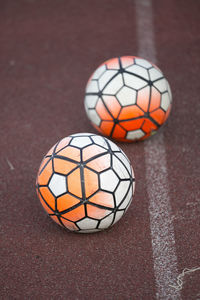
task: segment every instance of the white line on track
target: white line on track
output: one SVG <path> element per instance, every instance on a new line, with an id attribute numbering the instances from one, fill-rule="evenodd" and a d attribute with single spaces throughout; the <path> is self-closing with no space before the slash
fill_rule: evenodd
<path id="1" fill-rule="evenodd" d="M 176 291 L 169 285 L 174 283 L 178 274 L 177 265 L 177 259 L 175 245 L 174 229 L 171 219 L 171 207 L 169 193 L 169 188 L 165 147 L 163 133 L 159 132 L 155 138 L 147 140 L 144 145 L 145 157 L 146 178 L 147 192 L 149 200 L 150 227 L 151 231 L 153 257 L 154 263 L 154 273 L 157 291 L 156 298 L 164 300 L 169 299 L 181 299 L 180 291 Z M 154 63 L 157 64 L 153 21 L 152 4 L 152 0 L 135 0 L 136 10 L 137 30 L 138 52 L 139 56 L 148 59 Z"/>

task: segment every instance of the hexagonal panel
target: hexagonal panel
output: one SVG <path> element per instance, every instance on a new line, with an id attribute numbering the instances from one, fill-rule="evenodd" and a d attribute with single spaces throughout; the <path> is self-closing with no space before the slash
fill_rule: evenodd
<path id="1" fill-rule="evenodd" d="M 85 100 L 85 104 L 87 107 L 88 108 L 95 108 L 98 98 L 98 96 L 94 95 L 86 95 Z"/>
<path id="2" fill-rule="evenodd" d="M 119 180 L 115 174 L 112 170 L 108 170 L 100 174 L 100 183 L 101 189 L 113 192 L 115 189 L 119 181 Z"/>
<path id="3" fill-rule="evenodd" d="M 134 88 L 132 89 L 138 90 L 146 86 L 147 84 L 147 82 L 141 79 L 136 76 L 130 74 L 124 73 L 124 78 L 125 84 L 129 87 Z"/>
<path id="4" fill-rule="evenodd" d="M 140 129 L 136 129 L 138 130 L 129 131 L 127 134 L 126 138 L 132 140 L 136 140 L 141 138 L 146 134 Z"/>
<path id="5" fill-rule="evenodd" d="M 149 80 L 149 76 L 147 71 L 144 67 L 137 65 L 133 65 L 129 67 L 126 69 L 126 70 L 137 75 L 139 75 L 147 80 Z"/>
<path id="6" fill-rule="evenodd" d="M 132 89 L 125 86 L 116 94 L 117 98 L 122 106 L 131 105 L 132 103 L 132 105 L 136 103 L 136 91 Z"/>
<path id="7" fill-rule="evenodd" d="M 84 180 L 85 190 L 85 194 L 87 198 L 97 191 L 99 187 L 98 184 L 98 178 L 97 174 L 90 170 L 86 168 L 84 168 Z"/>
<path id="8" fill-rule="evenodd" d="M 106 149 L 108 149 L 107 142 L 106 144 L 106 139 L 100 136 L 96 135 L 92 137 L 92 139 L 94 142 L 96 144 Z"/>
<path id="9" fill-rule="evenodd" d="M 104 64 L 102 65 L 96 69 L 96 70 L 92 75 L 92 79 L 97 79 L 106 71 L 106 67 Z"/>
<path id="10" fill-rule="evenodd" d="M 113 156 L 113 168 L 120 178 L 123 179 L 128 178 L 129 180 L 130 176 L 127 170 L 120 160 L 115 156 Z"/>
<path id="11" fill-rule="evenodd" d="M 58 197 L 60 195 L 65 193 L 66 192 L 67 192 L 66 180 L 65 176 L 57 174 L 53 174 L 52 178 L 51 179 L 49 184 L 49 188 L 56 197 Z"/>
<path id="12" fill-rule="evenodd" d="M 106 153 L 107 151 L 107 150 L 97 145 L 93 145 L 95 144 L 91 145 L 83 149 L 83 161 L 86 161 L 91 158 L 95 156 L 96 155 L 103 153 Z"/>
<path id="13" fill-rule="evenodd" d="M 114 118 L 118 118 L 117 117 L 120 111 L 121 107 L 121 106 L 117 100 L 115 96 L 107 96 L 106 95 L 102 96 L 103 99 L 105 104 L 110 112 Z"/>
<path id="14" fill-rule="evenodd" d="M 108 153 L 93 160 L 88 163 L 87 163 L 86 167 L 87 166 L 98 172 L 100 172 L 109 168 L 110 168 L 111 164 L 111 157 L 109 153 Z"/>
<path id="15" fill-rule="evenodd" d="M 82 137 L 74 137 L 71 142 L 70 144 L 71 146 L 75 146 L 79 148 L 82 148 L 91 144 L 92 144 L 92 142 L 89 137 L 84 137 L 84 136 Z"/>
<path id="16" fill-rule="evenodd" d="M 144 67 L 148 69 L 148 68 L 152 67 L 152 64 L 146 60 L 145 59 L 137 58 L 136 57 L 135 62 L 136 64 Z"/>
<path id="17" fill-rule="evenodd" d="M 110 215 L 110 210 L 102 209 L 104 208 L 99 208 L 95 206 L 89 204 L 85 205 L 87 206 L 87 213 L 88 217 L 96 219 L 101 219 L 108 215 L 109 213 Z"/>
<path id="18" fill-rule="evenodd" d="M 124 198 L 126 194 L 127 193 L 130 186 L 130 182 L 128 181 L 121 181 L 115 192 L 116 205 L 118 206 Z"/>
<path id="19" fill-rule="evenodd" d="M 88 116 L 88 117 L 95 125 L 99 126 L 101 122 L 101 119 L 97 113 L 95 109 L 89 109 L 87 110 L 86 111 L 86 112 Z"/>
<path id="20" fill-rule="evenodd" d="M 149 70 L 150 77 L 151 81 L 157 80 L 159 78 L 163 77 L 163 74 L 157 69 L 153 67 L 153 68 Z"/>
<path id="21" fill-rule="evenodd" d="M 89 81 L 86 87 L 86 93 L 98 93 L 99 91 L 98 85 L 96 80 L 93 80 Z"/>
<path id="22" fill-rule="evenodd" d="M 52 159 L 54 160 L 54 169 L 56 173 L 60 173 L 65 175 L 67 174 L 75 168 L 77 167 L 77 164 L 63 159 L 57 158 Z"/>
<path id="23" fill-rule="evenodd" d="M 76 170 L 72 172 L 72 173 L 67 176 L 68 186 L 68 188 L 69 192 L 75 195 L 80 198 L 82 198 L 82 189 L 81 184 L 80 169 L 76 169 Z"/>
<path id="24" fill-rule="evenodd" d="M 115 95 L 123 85 L 122 75 L 120 74 L 119 74 L 112 80 L 111 80 L 109 84 L 103 89 L 103 93 L 106 94 Z"/>
<path id="25" fill-rule="evenodd" d="M 98 228 L 103 229 L 105 229 L 109 227 L 112 223 L 114 216 L 114 214 L 112 213 L 106 217 L 102 220 L 101 221 L 99 226 L 98 227 Z"/>
<path id="26" fill-rule="evenodd" d="M 51 176 L 53 171 L 52 168 L 52 161 L 50 160 L 46 165 L 44 169 L 43 169 L 41 174 L 39 175 L 38 176 L 37 181 L 38 179 L 38 184 L 41 185 L 47 185 L 49 180 Z"/>
<path id="27" fill-rule="evenodd" d="M 107 70 L 101 77 L 99 80 L 99 88 L 102 90 L 104 87 L 115 74 L 117 74 L 117 71 L 115 70 Z"/>
<path id="28" fill-rule="evenodd" d="M 165 78 L 162 79 L 157 81 L 152 84 L 162 93 L 166 91 L 167 91 L 167 84 Z"/>
<path id="29" fill-rule="evenodd" d="M 77 221 L 77 225 L 78 225 L 80 229 L 84 230 L 88 230 L 95 229 L 98 223 L 98 221 L 87 218 L 84 218 L 84 219 L 78 222 Z"/>
<path id="30" fill-rule="evenodd" d="M 97 104 L 96 107 L 96 111 L 102 120 L 112 120 L 112 117 L 105 106 L 101 99 L 99 99 Z"/>
<path id="31" fill-rule="evenodd" d="M 169 94 L 168 93 L 164 93 L 161 97 L 161 108 L 165 111 L 167 111 L 170 105 L 170 101 Z"/>

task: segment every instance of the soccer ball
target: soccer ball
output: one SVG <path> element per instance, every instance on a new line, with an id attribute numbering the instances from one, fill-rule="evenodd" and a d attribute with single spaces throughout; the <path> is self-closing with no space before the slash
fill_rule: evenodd
<path id="1" fill-rule="evenodd" d="M 119 141 L 126 141 L 128 142 L 145 139 L 156 132 L 167 119 L 171 109 L 172 97 L 170 87 L 161 70 L 156 66 L 144 59 L 132 56 L 123 56 L 125 57 L 114 58 L 109 60 L 104 63 L 93 73 L 88 82 L 86 87 L 85 104 L 85 109 L 88 117 L 96 129 L 103 134 Z"/>
<path id="2" fill-rule="evenodd" d="M 36 181 L 36 187 L 38 196 L 44 208 L 51 218 L 60 225 L 72 231 L 83 233 L 95 232 L 100 231 L 109 227 L 116 223 L 124 214 L 131 203 L 135 185 L 133 170 L 127 157 L 119 147 L 107 139 L 98 135 L 87 133 L 81 133 L 72 135 L 63 139 L 53 146 L 44 158 L 40 166 Z"/>

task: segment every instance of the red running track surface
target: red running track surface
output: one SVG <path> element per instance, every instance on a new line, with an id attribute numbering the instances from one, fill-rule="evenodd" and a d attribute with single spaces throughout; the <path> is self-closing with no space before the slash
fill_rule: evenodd
<path id="1" fill-rule="evenodd" d="M 42 157 L 56 141 L 70 134 L 78 132 L 95 132 L 83 111 L 84 88 L 89 77 L 95 68 L 106 59 L 117 56 L 138 54 L 137 19 L 134 1 L 107 0 L 50 0 L 22 0 L 16 1 L 2 0 L 0 4 L 0 141 L 1 150 L 0 175 L 1 254 L 0 299 L 152 299 L 156 298 L 157 289 L 155 277 L 150 225 L 149 206 L 145 176 L 144 142 L 129 145 L 119 144 L 129 157 L 134 167 L 136 178 L 136 190 L 133 202 L 123 219 L 109 230 L 101 233 L 86 235 L 79 235 L 67 232 L 52 222 L 44 212 L 35 194 L 35 178 Z M 171 221 L 173 223 L 178 274 L 184 269 L 200 266 L 200 252 L 199 153 L 199 129 L 200 59 L 199 52 L 200 44 L 199 1 L 194 1 L 153 0 L 153 16 L 157 62 L 171 84 L 174 99 L 172 113 L 163 131 L 168 173 L 170 203 L 172 208 Z M 185 276 L 181 295 L 182 299 L 200 299 L 200 271 Z"/>

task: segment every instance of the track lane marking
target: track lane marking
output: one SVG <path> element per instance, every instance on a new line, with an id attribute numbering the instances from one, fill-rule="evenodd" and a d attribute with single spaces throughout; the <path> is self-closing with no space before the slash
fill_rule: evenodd
<path id="1" fill-rule="evenodd" d="M 178 275 L 177 260 L 175 244 L 174 228 L 171 218 L 172 214 L 170 201 L 168 175 L 167 169 L 166 154 L 163 132 L 159 132 L 156 137 L 145 141 L 144 145 L 146 178 L 147 192 L 149 200 L 149 209 L 152 246 L 154 269 L 154 273 L 157 291 L 156 296 L 157 299 L 181 299 L 180 291 L 175 291 L 170 285 L 176 282 L 176 279 Z M 153 23 L 152 0 L 135 0 L 136 11 L 137 29 L 138 55 L 142 57 L 148 59 L 154 63 L 157 64 L 155 41 Z"/>

